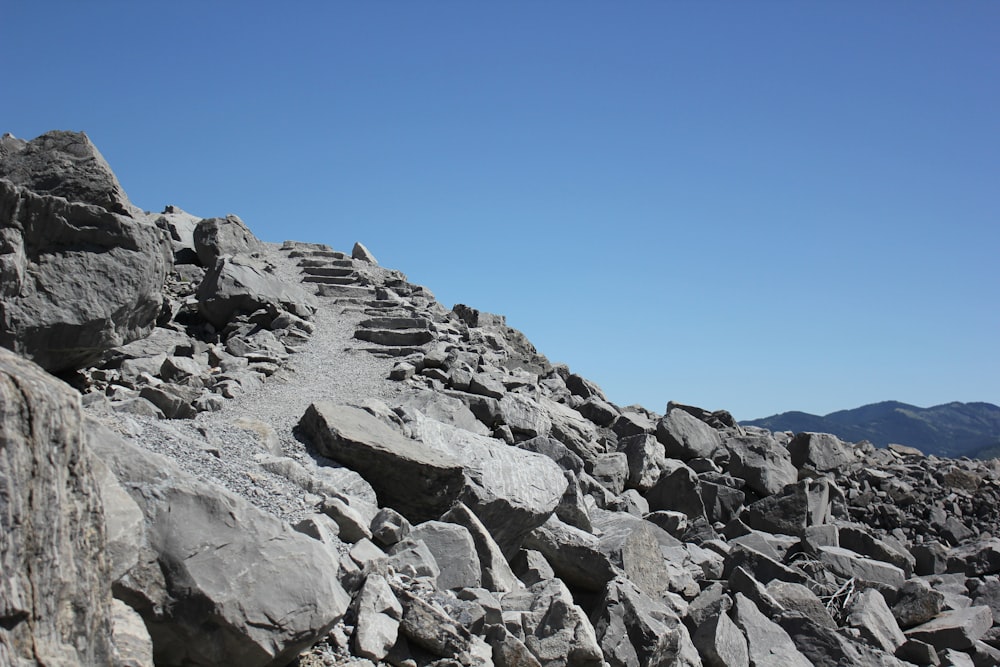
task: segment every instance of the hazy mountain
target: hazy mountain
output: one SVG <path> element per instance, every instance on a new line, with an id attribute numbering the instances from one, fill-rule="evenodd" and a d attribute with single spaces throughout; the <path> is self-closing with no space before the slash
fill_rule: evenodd
<path id="1" fill-rule="evenodd" d="M 743 424 L 762 427 L 775 431 L 805 431 L 833 433 L 842 439 L 853 442 L 866 440 L 883 447 L 890 443 L 898 443 L 916 447 L 928 454 L 957 457 L 963 455 L 980 458 L 1000 457 L 1000 407 L 986 402 L 965 403 L 955 402 L 924 408 L 895 401 L 886 401 L 820 416 L 796 411 L 783 413 L 760 419 L 740 422 Z"/>

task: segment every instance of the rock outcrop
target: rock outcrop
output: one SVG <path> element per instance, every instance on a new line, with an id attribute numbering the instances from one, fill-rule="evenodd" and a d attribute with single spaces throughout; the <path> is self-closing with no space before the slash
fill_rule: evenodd
<path id="1" fill-rule="evenodd" d="M 0 181 L 17 203 L 9 219 L 31 222 L 51 237 L 65 219 L 91 221 L 81 229 L 153 229 L 148 247 L 108 232 L 106 255 L 136 254 L 165 265 L 158 301 L 128 335 L 107 335 L 63 370 L 83 366 L 72 379 L 82 398 L 28 362 L 0 350 L 3 446 L 0 450 L 0 661 L 53 664 L 264 665 L 376 664 L 426 666 L 858 665 L 1000 664 L 1000 466 L 997 462 L 940 459 L 900 445 L 882 449 L 825 434 L 776 432 L 737 424 L 729 413 L 670 402 L 664 415 L 636 406 L 615 406 L 595 383 L 544 357 L 502 317 L 460 304 L 448 310 L 430 291 L 379 265 L 361 243 L 348 254 L 316 243 L 263 244 L 236 216 L 203 220 L 170 206 L 162 214 L 125 217 L 105 204 L 67 202 L 23 175 L 18 185 Z M 23 309 L 4 344 L 30 357 L 28 326 L 43 340 L 84 338 Z M 38 273 L 21 260 L 35 250 L 9 243 L 2 261 L 5 288 Z M 75 263 L 62 265 L 69 283 L 101 253 L 82 245 Z M 0 140 L 0 164 L 27 153 L 29 142 Z M 25 210 L 58 211 L 32 219 Z M 142 309 L 118 306 L 125 318 Z"/>

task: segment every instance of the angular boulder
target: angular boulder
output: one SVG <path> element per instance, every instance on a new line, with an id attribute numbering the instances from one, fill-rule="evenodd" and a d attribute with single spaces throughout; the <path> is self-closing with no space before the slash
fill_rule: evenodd
<path id="1" fill-rule="evenodd" d="M 109 562 L 106 556 L 106 537 L 100 490 L 82 434 L 78 393 L 29 362 L 5 350 L 0 350 L 0 663 L 13 665 L 30 664 L 111 664 L 112 605 Z"/>
<path id="2" fill-rule="evenodd" d="M 148 542 L 139 563 L 116 584 L 116 594 L 141 614 L 152 637 L 156 665 L 201 666 L 224 664 L 276 667 L 289 663 L 301 650 L 321 639 L 343 616 L 351 600 L 337 581 L 337 560 L 326 545 L 299 532 L 233 494 L 191 477 L 168 459 L 128 443 L 91 421 L 87 426 L 90 446 L 105 462 L 145 515 Z"/>
<path id="3" fill-rule="evenodd" d="M 170 258 L 170 246 L 162 229 L 91 205 L 69 202 L 56 196 L 43 196 L 0 179 L 0 346 L 16 351 L 51 372 L 63 372 L 97 362 L 106 351 L 145 336 L 153 329 L 162 301 L 162 290 Z"/>
<path id="4" fill-rule="evenodd" d="M 666 450 L 666 456 L 686 461 L 694 458 L 711 458 L 712 454 L 721 446 L 722 441 L 718 431 L 699 419 L 682 409 L 673 408 L 657 423 L 656 432 L 656 437 L 664 446 Z"/>
<path id="5" fill-rule="evenodd" d="M 310 317 L 317 307 L 316 299 L 296 284 L 287 282 L 268 272 L 266 264 L 246 255 L 225 256 L 209 268 L 196 293 L 199 311 L 203 317 L 217 328 L 222 328 L 238 313 L 250 314 L 262 308 L 274 310 L 275 317 L 279 308 L 303 318 Z"/>
<path id="6" fill-rule="evenodd" d="M 229 215 L 224 218 L 209 218 L 198 221 L 193 229 L 192 238 L 194 249 L 201 264 L 207 268 L 213 267 L 221 256 L 228 255 L 252 254 L 263 250 L 263 245 L 247 227 L 240 218 L 234 215 Z"/>
<path id="7" fill-rule="evenodd" d="M 5 135 L 3 150 L 0 154 L 0 177 L 40 194 L 64 198 L 68 201 L 98 206 L 110 212 L 131 217 L 139 212 L 129 201 L 121 185 L 105 159 L 84 132 L 58 131 L 46 133 L 28 142 Z"/>
<path id="8" fill-rule="evenodd" d="M 764 497 L 781 491 L 786 485 L 797 481 L 798 473 L 791 461 L 787 450 L 771 438 L 760 436 L 738 436 L 727 439 L 723 444 L 730 453 L 729 473 L 733 476 L 745 480 L 747 488 Z"/>

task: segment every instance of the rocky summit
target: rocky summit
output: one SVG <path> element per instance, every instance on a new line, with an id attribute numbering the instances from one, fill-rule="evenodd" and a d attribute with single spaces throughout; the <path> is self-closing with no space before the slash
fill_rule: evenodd
<path id="1" fill-rule="evenodd" d="M 31 140 L 0 138 L 0 510 L 0 665 L 318 667 L 322 665 L 551 667 L 999 665 L 1000 650 L 1000 462 L 930 457 L 910 446 L 846 442 L 830 434 L 779 432 L 737 424 L 729 413 L 670 403 L 663 414 L 610 402 L 598 385 L 542 355 L 502 317 L 459 304 L 449 308 L 357 242 L 348 251 L 308 242 L 264 243 L 236 216 L 202 219 L 171 205 L 154 214 L 133 207 L 106 161 L 83 133 L 53 132 Z"/>

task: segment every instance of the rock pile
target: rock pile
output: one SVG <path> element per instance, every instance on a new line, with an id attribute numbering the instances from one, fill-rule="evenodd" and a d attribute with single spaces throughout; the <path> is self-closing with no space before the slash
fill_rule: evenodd
<path id="1" fill-rule="evenodd" d="M 1000 466 L 997 461 L 942 460 L 902 446 L 880 449 L 815 433 L 777 433 L 738 425 L 728 413 L 671 403 L 663 414 L 610 402 L 597 385 L 544 357 L 501 317 L 459 304 L 450 310 L 357 244 L 350 254 L 312 243 L 263 244 L 234 216 L 202 220 L 171 206 L 158 216 L 135 211 L 99 159 L 80 159 L 81 136 L 57 133 L 28 143 L 4 137 L 0 150 L 0 191 L 12 193 L 1 211 L 4 345 L 31 360 L 64 359 L 44 366 L 70 379 L 80 394 L 28 361 L 0 349 L 0 563 L 0 662 L 5 664 L 522 666 L 1000 665 Z M 62 305 L 73 293 L 38 289 L 41 268 L 63 259 L 67 291 L 92 253 L 127 268 L 132 253 L 146 253 L 153 272 L 141 280 L 87 286 L 121 318 L 102 318 L 100 336 L 72 332 L 70 327 L 98 330 Z M 57 251 L 18 240 L 82 217 L 101 222 L 67 227 L 65 239 L 100 228 L 110 253 L 76 241 Z M 319 350 L 369 371 L 368 379 L 343 389 L 320 370 L 294 362 Z M 62 188 L 38 186 L 56 148 L 69 144 L 85 169 Z M 286 403 L 284 388 L 311 388 L 301 403 Z M 78 336 L 86 353 L 65 352 Z M 101 174 L 103 187 L 79 187 Z"/>

